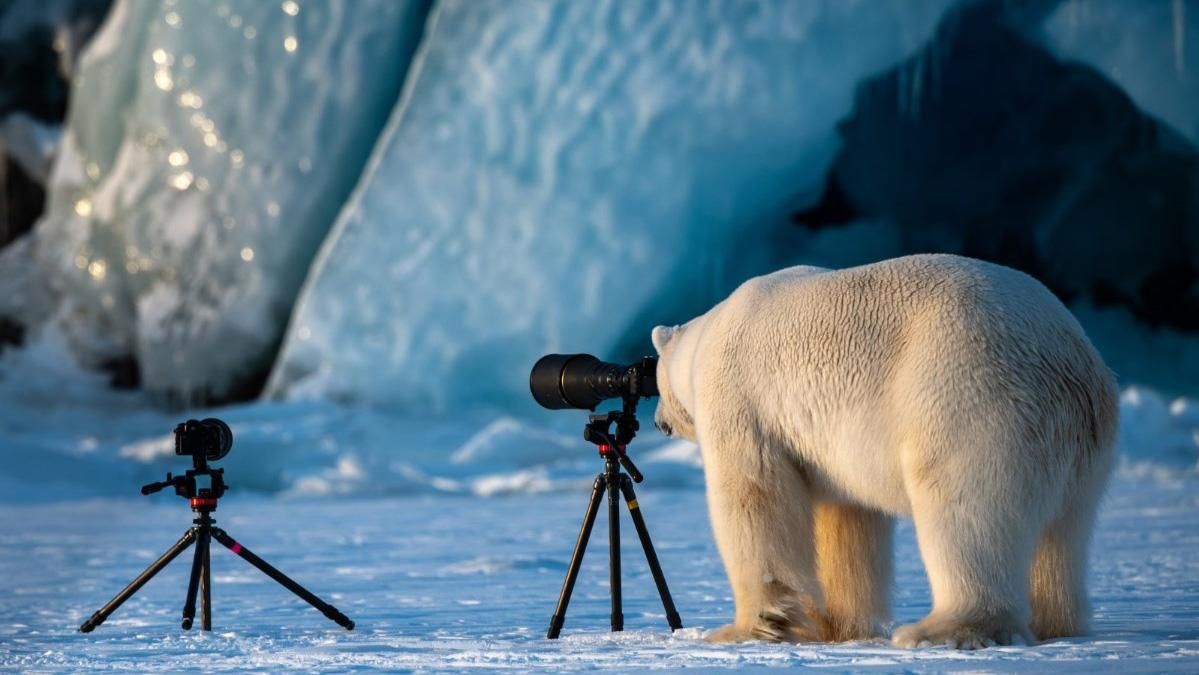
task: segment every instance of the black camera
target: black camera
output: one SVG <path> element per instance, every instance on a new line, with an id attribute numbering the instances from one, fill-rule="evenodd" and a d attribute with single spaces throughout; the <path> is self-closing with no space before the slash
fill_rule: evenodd
<path id="1" fill-rule="evenodd" d="M 233 438 L 229 426 L 220 419 L 208 418 L 201 420 L 192 419 L 177 425 L 174 430 L 175 440 L 175 453 L 182 456 L 186 455 L 203 458 L 209 461 L 216 461 L 226 456 L 231 449 Z"/>
<path id="2" fill-rule="evenodd" d="M 645 357 L 635 363 L 625 366 L 604 362 L 589 354 L 549 354 L 539 359 L 533 367 L 530 377 L 530 389 L 536 402 L 547 409 L 593 409 L 604 400 L 614 398 L 631 399 L 655 397 L 659 394 L 656 379 L 657 357 Z"/>

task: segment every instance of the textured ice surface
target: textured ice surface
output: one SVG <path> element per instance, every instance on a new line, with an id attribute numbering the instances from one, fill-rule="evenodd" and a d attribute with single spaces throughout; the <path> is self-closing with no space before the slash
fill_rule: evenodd
<path id="1" fill-rule="evenodd" d="M 768 248 L 766 226 L 782 221 L 795 200 L 817 191 L 835 144 L 833 125 L 849 108 L 854 84 L 864 75 L 890 65 L 924 42 L 946 2 L 465 2 L 451 0 L 437 4 L 403 98 L 355 195 L 321 252 L 294 316 L 269 388 L 274 395 L 364 400 L 415 409 L 445 409 L 477 401 L 527 400 L 526 371 L 538 355 L 551 350 L 593 351 L 610 357 L 634 328 L 647 336 L 652 323 L 681 318 L 679 306 L 699 310 L 730 289 Z"/>
<path id="2" fill-rule="evenodd" d="M 152 407 L 144 393 L 112 391 L 101 374 L 80 371 L 72 363 L 63 339 L 51 331 L 27 349 L 0 351 L 0 501 L 52 500 L 70 496 L 135 496 L 137 486 L 187 467 L 174 453 L 171 431 L 176 423 L 190 417 L 218 416 L 228 421 L 234 433 L 234 450 L 220 463 L 230 470 L 230 483 L 243 490 L 316 496 L 415 494 L 493 495 L 563 490 L 586 485 L 596 470 L 595 449 L 580 438 L 586 412 L 544 415 L 537 419 L 521 419 L 487 410 L 468 411 L 450 418 L 408 418 L 319 401 L 267 403 L 169 413 Z M 696 448 L 689 444 L 670 443 L 649 427 L 637 441 L 636 457 L 661 485 L 697 486 L 701 479 Z"/>
<path id="3" fill-rule="evenodd" d="M 594 448 L 580 438 L 586 411 L 547 411 L 525 418 L 481 407 L 451 416 L 409 416 L 316 400 L 264 403 L 170 413 L 152 408 L 143 393 L 110 391 L 101 375 L 82 372 L 72 365 L 61 340 L 51 333 L 30 348 L 0 352 L 0 501 L 55 500 L 78 496 L 119 496 L 135 494 L 136 486 L 185 467 L 173 451 L 171 431 L 177 422 L 190 417 L 218 416 L 231 423 L 235 448 L 221 463 L 230 468 L 230 481 L 243 491 L 318 496 L 365 496 L 431 494 L 491 496 L 518 493 L 558 492 L 586 486 L 598 468 Z M 1122 392 L 1118 476 L 1172 481 L 1199 479 L 1199 406 L 1194 399 L 1164 397 L 1148 389 L 1133 387 Z M 658 487 L 691 488 L 703 485 L 699 451 L 693 444 L 665 439 L 649 423 L 653 407 L 643 405 L 642 420 L 647 422 L 632 447 L 635 459 Z"/>
<path id="4" fill-rule="evenodd" d="M 0 507 L 0 667 L 4 671 L 71 671 L 172 672 L 385 670 L 430 672 L 497 671 L 583 671 L 644 672 L 650 669 L 820 667 L 840 672 L 1194 672 L 1199 669 L 1199 485 L 1117 480 L 1099 518 L 1091 571 L 1091 597 L 1095 608 L 1094 635 L 1038 645 L 959 652 L 943 648 L 903 650 L 878 641 L 825 645 L 709 645 L 699 637 L 732 617 L 731 595 L 707 523 L 703 491 L 662 489 L 651 471 L 637 493 L 686 629 L 671 636 L 627 516 L 622 524 L 625 633 L 608 633 L 606 521 L 601 515 L 571 603 L 562 640 L 543 639 L 586 500 L 586 487 L 564 494 L 483 500 L 448 496 L 313 502 L 307 499 L 262 499 L 231 492 L 215 515 L 232 536 L 344 611 L 358 624 L 355 632 L 344 631 L 219 546 L 213 549 L 213 633 L 178 629 L 190 561 L 185 553 L 91 634 L 77 633 L 78 625 L 174 541 L 191 522 L 185 502 L 171 495 Z M 929 608 L 929 594 L 910 524 L 897 530 L 895 622 L 918 620 Z"/>
<path id="5" fill-rule="evenodd" d="M 141 366 L 142 383 L 151 391 L 222 397 L 268 367 L 310 259 L 349 192 L 393 104 L 423 24 L 425 3 L 376 0 L 308 3 L 247 0 L 192 2 L 121 0 L 84 55 L 72 95 L 73 103 L 60 159 L 53 174 L 47 215 L 37 228 L 36 254 L 47 278 L 64 295 L 65 326 L 87 362 L 133 354 Z M 46 309 L 27 306 L 25 316 Z"/>
<path id="6" fill-rule="evenodd" d="M 1045 43 L 1062 57 L 1087 63 L 1119 84 L 1141 108 L 1162 119 L 1194 141 L 1199 141 L 1199 3 L 1192 0 L 1068 0 L 1061 3 L 1045 24 Z"/>

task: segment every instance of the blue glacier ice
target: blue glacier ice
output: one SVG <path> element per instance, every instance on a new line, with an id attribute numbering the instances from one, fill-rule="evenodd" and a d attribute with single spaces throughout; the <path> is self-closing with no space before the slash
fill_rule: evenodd
<path id="1" fill-rule="evenodd" d="M 269 395 L 371 402 L 408 410 L 445 410 L 465 405 L 529 400 L 524 378 L 538 354 L 556 350 L 592 351 L 609 356 L 657 320 L 680 319 L 678 305 L 699 308 L 728 291 L 769 247 L 766 226 L 783 221 L 790 207 L 817 190 L 836 146 L 834 124 L 848 111 L 856 81 L 902 58 L 924 42 L 948 0 L 913 2 L 478 2 L 447 0 L 436 4 L 401 101 L 358 188 L 321 251 L 297 306 L 268 388 Z"/>
<path id="2" fill-rule="evenodd" d="M 428 8 L 426 1 L 352 0 L 326 2 L 223 0 L 215 2 L 120 0 L 83 55 L 73 86 L 71 112 L 52 178 L 46 213 L 33 239 L 7 255 L 34 255 L 39 265 L 21 316 L 55 313 L 81 359 L 88 364 L 130 355 L 136 359 L 144 388 L 190 400 L 226 397 L 268 369 L 310 260 L 352 188 L 397 97 Z M 22 300 L 9 293 L 2 304 L 19 306 Z"/>

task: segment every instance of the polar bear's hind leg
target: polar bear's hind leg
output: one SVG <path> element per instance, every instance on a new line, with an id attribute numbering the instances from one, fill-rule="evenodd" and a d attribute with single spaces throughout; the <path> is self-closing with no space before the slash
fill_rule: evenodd
<path id="1" fill-rule="evenodd" d="M 980 442 L 982 451 L 963 453 L 936 446 L 952 437 L 923 439 L 926 446 L 915 455 L 926 458 L 925 463 L 912 462 L 907 481 L 919 547 L 933 595 L 933 611 L 920 622 L 900 627 L 893 633 L 893 642 L 904 647 L 942 644 L 964 649 L 1011 644 L 1020 639 L 1029 644 L 1034 641 L 1029 628 L 1028 576 L 1037 537 L 1046 519 L 1046 502 L 1060 503 L 1060 499 L 1047 499 L 1033 470 L 1003 460 L 1011 441 L 998 434 Z M 967 434 L 979 440 L 988 436 L 976 427 Z"/>
<path id="2" fill-rule="evenodd" d="M 1028 629 L 1029 608 L 1025 587 L 1034 542 L 1025 524 L 1011 520 L 983 525 L 953 512 L 953 506 L 927 504 L 917 509 L 915 515 L 918 542 L 928 575 L 933 597 L 933 610 L 922 621 L 895 629 L 892 640 L 899 646 L 945 645 L 965 649 L 977 649 L 995 644 L 1009 645 L 1019 638 L 1030 644 L 1033 639 Z"/>
<path id="3" fill-rule="evenodd" d="M 1110 462 L 1109 453 L 1101 453 L 1095 465 L 1087 467 L 1088 475 L 1082 476 L 1075 492 L 1042 532 L 1033 561 L 1030 580 L 1030 595 L 1032 610 L 1032 630 L 1038 640 L 1084 635 L 1089 632 L 1090 607 L 1087 597 L 1086 577 L 1089 540 Z"/>
<path id="4" fill-rule="evenodd" d="M 818 502 L 815 511 L 815 530 L 818 573 L 824 597 L 824 609 L 821 615 L 822 640 L 837 642 L 872 638 L 882 634 L 882 625 L 889 620 L 892 571 L 892 519 L 879 512 L 844 503 Z"/>

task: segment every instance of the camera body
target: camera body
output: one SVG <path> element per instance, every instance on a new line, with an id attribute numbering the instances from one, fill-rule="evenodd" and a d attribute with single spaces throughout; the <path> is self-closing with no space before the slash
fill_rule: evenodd
<path id="1" fill-rule="evenodd" d="M 207 513 L 216 509 L 217 500 L 224 494 L 226 487 L 223 478 L 223 469 L 211 468 L 207 462 L 218 460 L 227 455 L 232 445 L 232 432 L 226 423 L 216 418 L 209 418 L 202 420 L 191 419 L 177 425 L 174 430 L 175 440 L 175 453 L 180 456 L 191 456 L 194 467 L 178 477 L 169 472 L 165 480 L 147 484 L 141 487 L 142 495 L 149 495 L 172 486 L 177 495 L 189 499 L 193 510 L 198 512 Z"/>
<path id="2" fill-rule="evenodd" d="M 604 400 L 614 398 L 635 401 L 639 398 L 650 398 L 658 395 L 656 376 L 657 357 L 647 357 L 627 366 L 604 362 L 589 354 L 549 354 L 538 360 L 530 373 L 530 390 L 537 403 L 548 409 L 581 409 L 592 410 Z"/>
<path id="3" fill-rule="evenodd" d="M 177 425 L 174 430 L 175 442 L 175 453 L 180 456 L 190 456 L 208 461 L 216 461 L 227 455 L 232 445 L 232 432 L 226 423 L 216 418 L 207 418 L 203 420 L 191 419 Z"/>

